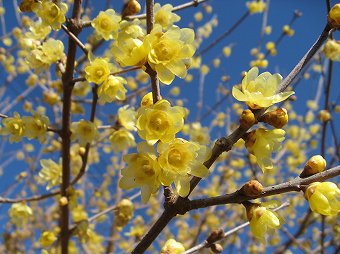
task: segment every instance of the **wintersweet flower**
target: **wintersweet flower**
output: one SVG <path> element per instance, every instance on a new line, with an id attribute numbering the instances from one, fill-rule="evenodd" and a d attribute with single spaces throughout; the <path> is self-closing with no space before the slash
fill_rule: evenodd
<path id="1" fill-rule="evenodd" d="M 185 248 L 184 248 L 183 244 L 180 243 L 173 239 L 168 239 L 170 240 L 167 240 L 162 248 L 160 253 L 163 254 L 180 254 L 184 252 L 185 252 Z"/>
<path id="2" fill-rule="evenodd" d="M 16 142 L 20 142 L 22 138 L 25 134 L 25 126 L 23 121 L 20 117 L 19 113 L 15 112 L 13 117 L 9 117 L 2 120 L 3 128 L 0 129 L 0 134 L 3 135 L 10 135 L 9 139 L 10 143 Z"/>
<path id="3" fill-rule="evenodd" d="M 40 243 L 42 247 L 46 248 L 50 246 L 53 242 L 57 240 L 57 237 L 54 232 L 48 231 L 44 231 L 41 236 L 39 240 Z"/>
<path id="4" fill-rule="evenodd" d="M 172 26 L 173 24 L 174 23 L 180 21 L 181 17 L 176 14 L 172 12 L 173 6 L 170 4 L 166 4 L 163 6 L 162 6 L 158 3 L 157 2 L 154 6 L 154 11 L 155 23 L 160 24 L 164 30 Z"/>
<path id="5" fill-rule="evenodd" d="M 38 139 L 41 143 L 45 141 L 48 127 L 49 121 L 48 117 L 41 115 L 37 113 L 33 113 L 33 116 L 25 116 L 22 118 L 26 128 L 25 136 L 29 139 L 33 139 L 34 138 Z"/>
<path id="6" fill-rule="evenodd" d="M 282 101 L 285 100 L 295 92 L 292 91 L 276 93 L 283 77 L 279 74 L 270 74 L 269 72 L 265 72 L 259 75 L 259 71 L 257 67 L 252 67 L 249 71 L 245 76 L 242 81 L 242 86 L 240 91 L 235 85 L 232 90 L 232 94 L 237 100 L 241 101 L 246 102 L 247 105 L 253 109 L 265 108 Z"/>
<path id="7" fill-rule="evenodd" d="M 109 139 L 111 143 L 113 151 L 116 153 L 126 150 L 132 147 L 136 146 L 135 139 L 132 133 L 127 130 L 123 128 L 113 132 L 110 136 Z"/>
<path id="8" fill-rule="evenodd" d="M 143 139 L 148 141 L 150 144 L 154 144 L 159 140 L 165 143 L 170 141 L 174 139 L 176 134 L 177 133 L 182 130 L 184 123 L 185 112 L 184 108 L 177 106 L 171 107 L 170 103 L 166 100 L 161 100 L 147 107 L 143 107 L 138 110 L 138 113 L 136 127 L 137 127 L 139 136 Z"/>
<path id="9" fill-rule="evenodd" d="M 87 143 L 91 143 L 96 137 L 98 135 L 98 131 L 95 123 L 81 119 L 79 122 L 75 122 L 71 124 L 71 128 L 72 134 L 71 136 L 72 140 L 78 140 L 80 146 L 85 147 Z"/>
<path id="10" fill-rule="evenodd" d="M 55 63 L 56 62 L 64 57 L 64 46 L 62 42 L 63 41 L 52 39 L 54 38 L 49 38 L 43 43 L 41 49 L 44 55 L 44 57 L 43 61 L 49 64 Z"/>
<path id="11" fill-rule="evenodd" d="M 267 130 L 263 128 L 259 128 L 249 133 L 245 145 L 249 153 L 253 154 L 256 157 L 257 163 L 262 170 L 264 172 L 273 168 L 271 157 L 273 152 L 277 151 L 280 147 L 282 142 L 285 138 L 285 131 L 281 129 Z"/>
<path id="12" fill-rule="evenodd" d="M 108 9 L 104 12 L 102 11 L 101 10 L 99 14 L 96 18 L 95 17 L 91 23 L 92 26 L 95 30 L 96 34 L 100 37 L 104 38 L 104 40 L 117 39 L 119 27 L 119 22 L 121 21 L 121 17 L 115 13 L 116 12 L 112 9 Z"/>
<path id="13" fill-rule="evenodd" d="M 124 128 L 128 130 L 135 131 L 137 130 L 136 125 L 136 112 L 134 108 L 133 107 L 129 107 L 129 105 L 125 105 L 125 106 L 119 108 L 118 111 L 117 116 L 119 124 L 123 126 Z"/>
<path id="14" fill-rule="evenodd" d="M 191 63 L 191 58 L 196 50 L 193 44 L 194 40 L 194 32 L 192 29 L 186 28 L 181 29 L 175 26 L 163 33 L 161 25 L 156 24 L 150 34 L 146 36 L 143 42 L 145 49 L 148 53 L 147 60 L 152 69 L 156 71 L 161 82 L 168 85 L 173 81 L 176 75 L 177 76 L 184 79 L 187 74 L 187 70 Z"/>
<path id="15" fill-rule="evenodd" d="M 50 159 L 43 159 L 39 161 L 42 168 L 40 172 L 39 171 L 39 176 L 43 181 L 47 182 L 47 186 L 46 189 L 48 190 L 55 186 L 61 184 L 62 168 L 60 163 L 57 163 Z"/>
<path id="16" fill-rule="evenodd" d="M 33 212 L 31 208 L 25 203 L 23 202 L 19 202 L 21 203 L 16 203 L 12 205 L 8 212 L 11 222 L 15 224 L 18 227 L 25 225 L 33 214 Z"/>
<path id="17" fill-rule="evenodd" d="M 334 5 L 328 14 L 328 21 L 331 26 L 338 29 L 340 26 L 340 3 L 338 3 Z"/>
<path id="18" fill-rule="evenodd" d="M 265 3 L 261 0 L 260 1 L 254 0 L 250 2 L 247 2 L 246 4 L 250 13 L 253 14 L 258 13 L 262 13 L 264 11 L 266 7 L 266 3 Z"/>
<path id="19" fill-rule="evenodd" d="M 273 211 L 268 210 L 267 208 L 271 208 L 269 207 L 263 206 L 259 204 L 251 204 L 250 206 L 246 208 L 247 210 L 247 216 L 250 223 L 250 229 L 253 235 L 262 242 L 265 243 L 265 236 L 267 232 L 267 231 L 280 228 L 283 223 L 283 218 L 275 212 Z"/>
<path id="20" fill-rule="evenodd" d="M 138 153 L 125 155 L 123 158 L 126 163 L 127 163 L 127 167 L 123 168 L 121 172 L 122 176 L 119 183 L 119 186 L 124 189 L 141 188 L 142 202 L 145 203 L 149 200 L 151 194 L 156 192 L 160 186 L 158 178 L 160 172 L 160 168 L 158 164 L 156 156 L 152 146 L 149 145 L 145 142 L 141 142 L 143 143 L 138 144 L 137 149 Z"/>
<path id="21" fill-rule="evenodd" d="M 340 61 L 340 41 L 332 40 L 334 39 L 329 39 L 326 43 L 323 50 L 326 57 L 333 61 Z"/>
<path id="22" fill-rule="evenodd" d="M 65 22 L 66 20 L 65 15 L 68 10 L 68 6 L 64 3 L 59 0 L 56 1 L 52 0 L 43 0 L 41 1 L 35 2 L 32 7 L 32 9 L 36 14 L 36 15 L 42 19 L 42 23 L 46 25 L 50 25 L 54 30 L 58 30 L 61 28 L 61 24 Z"/>
<path id="23" fill-rule="evenodd" d="M 98 89 L 99 103 L 102 104 L 108 103 L 112 102 L 116 100 L 121 100 L 119 101 L 125 100 L 126 96 L 127 89 L 124 86 L 127 82 L 124 78 L 110 75 Z"/>
<path id="24" fill-rule="evenodd" d="M 85 77 L 88 82 L 92 82 L 97 84 L 99 85 L 105 81 L 107 80 L 110 75 L 111 64 L 110 64 L 106 58 L 97 58 L 90 62 L 90 63 L 85 69 Z"/>
<path id="25" fill-rule="evenodd" d="M 206 177 L 209 173 L 209 169 L 202 164 L 211 156 L 211 150 L 206 147 L 193 142 L 189 142 L 183 139 L 177 138 L 167 143 L 160 142 L 157 147 L 157 150 L 159 154 L 158 161 L 161 168 L 159 179 L 163 185 L 168 186 L 173 182 L 179 195 L 182 197 L 186 197 L 189 193 L 190 189 L 190 175 L 193 175 L 202 178 Z"/>
<path id="26" fill-rule="evenodd" d="M 305 196 L 309 203 L 310 207 L 312 211 L 326 216 L 339 214 L 340 210 L 340 200 L 339 202 L 340 194 L 340 190 L 335 183 L 329 182 L 314 182 L 308 186 L 305 192 Z"/>

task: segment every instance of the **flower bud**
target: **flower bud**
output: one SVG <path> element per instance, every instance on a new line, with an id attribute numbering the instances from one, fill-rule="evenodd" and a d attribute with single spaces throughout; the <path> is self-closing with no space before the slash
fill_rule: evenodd
<path id="1" fill-rule="evenodd" d="M 328 21 L 332 28 L 340 29 L 340 3 L 337 4 L 333 6 L 333 7 L 328 14 Z"/>
<path id="2" fill-rule="evenodd" d="M 319 117 L 320 121 L 325 122 L 329 121 L 331 119 L 331 115 L 329 111 L 327 110 L 320 110 L 318 117 Z"/>
<path id="3" fill-rule="evenodd" d="M 241 126 L 245 128 L 249 128 L 255 124 L 256 123 L 256 119 L 253 113 L 250 109 L 247 109 L 242 112 L 242 113 L 239 120 Z"/>
<path id="4" fill-rule="evenodd" d="M 241 193 L 249 197 L 255 197 L 262 193 L 263 187 L 261 183 L 256 180 L 251 180 L 244 184 L 241 189 Z"/>
<path id="5" fill-rule="evenodd" d="M 136 0 L 131 0 L 125 4 L 123 8 L 122 15 L 123 18 L 127 16 L 133 15 L 139 13 L 141 9 L 141 7 L 140 3 Z"/>
<path id="6" fill-rule="evenodd" d="M 217 229 L 211 232 L 211 233 L 206 240 L 208 243 L 212 243 L 217 241 L 223 238 L 224 234 L 224 232 L 222 228 L 218 229 Z"/>
<path id="7" fill-rule="evenodd" d="M 59 201 L 60 206 L 66 206 L 68 204 L 68 200 L 67 197 L 64 196 L 60 198 Z"/>
<path id="8" fill-rule="evenodd" d="M 222 253 L 223 251 L 223 247 L 219 244 L 216 243 L 212 244 L 210 248 L 213 253 Z"/>
<path id="9" fill-rule="evenodd" d="M 326 166 L 326 160 L 320 155 L 315 155 L 308 160 L 301 174 L 300 175 L 301 178 L 304 178 L 321 172 L 325 170 Z"/>
<path id="10" fill-rule="evenodd" d="M 288 115 L 287 110 L 283 108 L 280 108 L 273 111 L 269 112 L 265 114 L 261 117 L 261 121 L 262 121 L 274 127 L 279 129 L 286 125 L 288 122 Z"/>

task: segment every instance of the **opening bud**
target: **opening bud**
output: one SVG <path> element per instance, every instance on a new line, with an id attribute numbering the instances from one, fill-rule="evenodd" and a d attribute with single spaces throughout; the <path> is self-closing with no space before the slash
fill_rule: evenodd
<path id="1" fill-rule="evenodd" d="M 325 170 L 326 166 L 326 160 L 320 155 L 315 155 L 309 159 L 305 165 L 303 170 L 301 174 L 300 175 L 301 178 L 304 178 L 321 172 Z"/>
<path id="2" fill-rule="evenodd" d="M 265 114 L 261 117 L 261 121 L 266 123 L 274 127 L 279 129 L 286 125 L 288 122 L 288 115 L 287 110 L 283 108 L 280 108 L 273 111 L 269 112 Z"/>
<path id="3" fill-rule="evenodd" d="M 329 111 L 327 110 L 320 110 L 319 115 L 318 113 L 318 118 L 319 116 L 320 121 L 325 122 L 329 121 L 331 119 L 331 115 Z"/>
<path id="4" fill-rule="evenodd" d="M 250 109 L 247 109 L 242 112 L 242 113 L 239 120 L 241 126 L 245 128 L 249 128 L 255 124 L 256 123 L 256 119 L 253 113 Z"/>
<path id="5" fill-rule="evenodd" d="M 328 22 L 331 26 L 332 28 L 339 29 L 340 27 L 340 3 L 338 3 L 334 5 L 328 14 Z"/>

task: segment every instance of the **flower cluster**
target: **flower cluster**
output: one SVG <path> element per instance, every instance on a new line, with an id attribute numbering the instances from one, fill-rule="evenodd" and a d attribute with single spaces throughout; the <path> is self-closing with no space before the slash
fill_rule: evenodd
<path id="1" fill-rule="evenodd" d="M 12 117 L 5 118 L 2 122 L 3 126 L 0 130 L 0 135 L 10 135 L 9 139 L 10 143 L 16 142 L 20 142 L 23 137 L 27 137 L 29 139 L 38 139 L 42 144 L 46 139 L 46 137 L 49 121 L 48 117 L 39 114 L 33 111 L 33 116 L 24 116 L 22 119 L 16 111 Z"/>

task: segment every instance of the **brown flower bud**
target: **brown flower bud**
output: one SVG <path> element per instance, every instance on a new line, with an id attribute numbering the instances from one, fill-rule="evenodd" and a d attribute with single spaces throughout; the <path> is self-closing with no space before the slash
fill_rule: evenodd
<path id="1" fill-rule="evenodd" d="M 269 112 L 265 114 L 261 117 L 261 121 L 271 125 L 272 126 L 276 128 L 281 128 L 287 124 L 288 122 L 288 115 L 287 110 L 283 108 L 280 108 L 273 111 Z"/>
<path id="2" fill-rule="evenodd" d="M 303 170 L 301 174 L 300 175 L 301 178 L 304 178 L 321 172 L 325 170 L 326 166 L 326 160 L 320 155 L 315 155 L 309 159 L 305 165 Z"/>
<path id="3" fill-rule="evenodd" d="M 242 113 L 239 120 L 241 126 L 245 128 L 249 128 L 255 124 L 256 123 L 256 119 L 253 113 L 250 109 L 247 109 L 242 112 Z"/>
<path id="4" fill-rule="evenodd" d="M 223 247 L 219 244 L 215 244 L 217 243 L 213 244 L 212 244 L 210 248 L 213 253 L 222 253 L 223 251 Z"/>
<path id="5" fill-rule="evenodd" d="M 224 234 L 224 233 L 223 229 L 219 228 L 221 229 L 217 229 L 211 232 L 211 233 L 206 240 L 209 244 L 212 243 L 213 243 L 223 238 Z"/>
<path id="6" fill-rule="evenodd" d="M 141 7 L 140 3 L 136 0 L 130 0 L 123 6 L 122 17 L 123 18 L 127 16 L 133 15 L 139 13 L 141 9 Z"/>
<path id="7" fill-rule="evenodd" d="M 251 180 L 242 186 L 241 191 L 243 194 L 249 197 L 255 197 L 261 194 L 262 193 L 263 187 L 261 183 L 256 180 Z"/>

